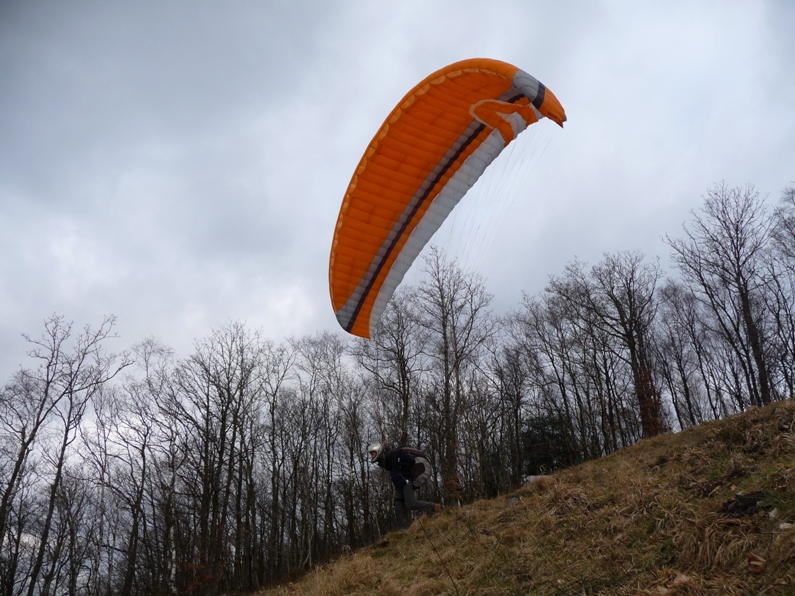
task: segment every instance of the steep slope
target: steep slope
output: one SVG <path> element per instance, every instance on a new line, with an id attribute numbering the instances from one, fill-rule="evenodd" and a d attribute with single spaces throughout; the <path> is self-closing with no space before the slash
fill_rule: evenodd
<path id="1" fill-rule="evenodd" d="M 506 496 L 418 520 L 407 530 L 390 534 L 380 543 L 350 554 L 308 574 L 301 581 L 265 591 L 261 594 L 680 594 L 795 594 L 795 402 L 785 401 L 685 431 L 649 439 L 613 455 L 542 478 Z"/>

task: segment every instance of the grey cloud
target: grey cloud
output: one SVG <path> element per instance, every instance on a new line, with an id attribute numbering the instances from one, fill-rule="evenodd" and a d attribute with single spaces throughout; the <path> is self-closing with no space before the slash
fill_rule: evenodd
<path id="1" fill-rule="evenodd" d="M 563 130 L 552 128 L 513 163 L 521 179 L 492 181 L 495 215 L 464 199 L 442 240 L 485 279 L 499 309 L 515 306 L 522 290 L 536 292 L 571 259 L 598 260 L 604 251 L 638 249 L 653 255 L 664 251 L 661 234 L 676 233 L 707 187 L 724 178 L 730 185 L 751 182 L 774 197 L 795 177 L 795 64 L 795 8 L 787 1 L 747 3 L 638 3 L 630 0 L 550 2 L 449 0 L 437 2 L 303 2 L 279 1 L 222 3 L 4 2 L 0 9 L 0 371 L 10 371 L 25 356 L 19 333 L 36 334 L 46 316 L 55 311 L 79 322 L 98 323 L 104 314 L 117 314 L 124 343 L 155 334 L 182 353 L 214 326 L 235 318 L 262 327 L 275 338 L 337 328 L 326 289 L 329 246 L 341 198 L 366 145 L 392 107 L 415 82 L 446 63 L 483 55 L 513 62 L 546 83 L 562 101 L 570 118 Z"/>

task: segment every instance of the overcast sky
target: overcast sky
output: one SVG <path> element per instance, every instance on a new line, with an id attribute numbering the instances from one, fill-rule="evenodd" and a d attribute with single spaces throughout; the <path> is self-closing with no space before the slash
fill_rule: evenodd
<path id="1" fill-rule="evenodd" d="M 186 357 L 195 341 L 228 321 L 241 321 L 275 339 L 339 330 L 328 295 L 328 255 L 341 199 L 364 149 L 390 110 L 414 84 L 438 68 L 465 58 L 488 57 L 508 61 L 535 76 L 557 95 L 569 117 L 563 130 L 545 121 L 520 136 L 506 166 L 497 163 L 484 191 L 474 189 L 435 240 L 468 268 L 484 277 L 498 313 L 519 305 L 522 291 L 535 294 L 574 257 L 595 264 L 606 251 L 635 250 L 667 260 L 663 234 L 677 235 L 710 186 L 754 184 L 774 204 L 795 175 L 795 3 L 788 0 L 542 1 L 516 0 L 187 1 L 113 2 L 2 0 L 0 4 L 0 381 L 26 362 L 22 333 L 40 335 L 44 319 L 55 312 L 78 324 L 99 324 L 105 314 L 118 317 L 116 350 L 153 335 Z M 406 280 L 415 284 L 419 274 L 412 270 Z"/>

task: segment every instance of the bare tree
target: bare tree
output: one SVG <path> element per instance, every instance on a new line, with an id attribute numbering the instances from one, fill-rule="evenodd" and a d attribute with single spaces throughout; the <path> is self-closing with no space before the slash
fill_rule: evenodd
<path id="1" fill-rule="evenodd" d="M 581 308 L 578 303 L 549 290 L 540 300 L 525 296 L 523 309 L 516 314 L 511 333 L 526 363 L 530 376 L 530 385 L 535 396 L 527 423 L 534 452 L 528 453 L 535 469 L 542 464 L 546 469 L 575 463 L 611 452 L 636 440 L 637 408 L 631 406 L 632 384 L 626 380 L 625 365 L 616 354 L 615 340 L 595 323 L 593 311 Z M 573 281 L 566 282 L 559 278 L 555 281 L 570 292 Z M 556 444 L 544 444 L 548 439 Z M 552 426 L 547 433 L 544 426 Z"/>
<path id="2" fill-rule="evenodd" d="M 774 210 L 774 219 L 773 236 L 779 250 L 786 259 L 790 269 L 795 268 L 795 183 L 783 190 L 779 206 Z"/>
<path id="3" fill-rule="evenodd" d="M 475 274 L 463 272 L 455 262 L 449 262 L 438 248 L 433 246 L 424 266 L 427 278 L 419 287 L 419 301 L 420 323 L 428 332 L 427 354 L 434 364 L 436 381 L 431 399 L 436 404 L 437 414 L 440 466 L 445 502 L 456 503 L 462 499 L 461 483 L 458 471 L 460 417 L 466 405 L 466 385 L 467 367 L 471 366 L 493 331 L 491 315 L 488 309 L 492 298 L 485 289 L 482 279 Z"/>
<path id="4" fill-rule="evenodd" d="M 185 461 L 180 466 L 180 482 L 190 498 L 189 506 L 191 519 L 199 528 L 191 537 L 195 545 L 185 579 L 190 588 L 209 594 L 221 589 L 228 589 L 231 581 L 229 570 L 235 569 L 234 554 L 230 537 L 238 530 L 241 520 L 234 506 L 239 477 L 243 463 L 242 446 L 247 440 L 248 424 L 261 400 L 258 378 L 262 347 L 258 335 L 247 332 L 241 324 L 233 323 L 212 333 L 210 337 L 197 343 L 195 354 L 176 367 L 172 392 L 164 406 L 164 413 L 178 423 L 184 442 Z"/>
<path id="5" fill-rule="evenodd" d="M 15 452 L 7 454 L 12 458 L 13 463 L 3 475 L 2 497 L 0 501 L 0 537 L 5 536 L 7 512 L 11 502 L 20 484 L 25 465 L 44 425 L 63 401 L 76 396 L 89 396 L 127 364 L 125 359 L 116 369 L 112 368 L 114 358 L 106 356 L 101 351 L 102 342 L 110 336 L 114 321 L 111 317 L 106 319 L 97 331 L 93 331 L 87 327 L 76 339 L 74 347 L 70 350 L 68 343 L 72 336 L 72 325 L 59 316 L 54 315 L 45 321 L 45 330 L 40 338 L 24 337 L 32 347 L 28 355 L 39 362 L 39 368 L 33 371 L 25 369 L 18 371 L 13 380 L 4 390 L 0 401 L 3 436 Z"/>
<path id="6" fill-rule="evenodd" d="M 96 330 L 87 326 L 74 337 L 71 324 L 65 323 L 62 317 L 54 315 L 45 322 L 45 332 L 38 338 L 25 337 L 32 347 L 29 355 L 40 364 L 36 370 L 20 370 L 6 396 L 11 398 L 4 406 L 3 420 L 5 427 L 17 440 L 13 467 L 4 482 L 2 500 L 0 504 L 0 536 L 5 537 L 9 507 L 19 487 L 26 463 L 45 423 L 53 419 L 59 428 L 60 439 L 40 446 L 52 471 L 39 537 L 39 544 L 29 576 L 27 594 L 31 596 L 36 592 L 46 555 L 67 458 L 67 451 L 75 439 L 88 400 L 129 363 L 126 354 L 119 358 L 104 351 L 103 344 L 111 335 L 115 319 L 108 317 Z M 47 576 L 41 589 L 46 593 L 53 578 Z"/>
<path id="7" fill-rule="evenodd" d="M 112 441 L 116 447 L 113 458 L 116 469 L 115 480 L 111 487 L 116 493 L 119 502 L 124 504 L 125 511 L 129 517 L 130 526 L 124 551 L 125 566 L 120 594 L 126 596 L 132 594 L 137 569 L 142 567 L 139 558 L 139 552 L 144 522 L 144 496 L 152 466 L 152 444 L 155 433 L 155 403 L 150 394 L 145 380 L 141 382 L 129 380 L 125 385 L 122 401 L 111 424 L 113 428 Z"/>
<path id="8" fill-rule="evenodd" d="M 690 291 L 680 283 L 669 280 L 659 291 L 660 315 L 658 322 L 656 350 L 657 354 L 656 361 L 659 374 L 667 387 L 680 429 L 684 429 L 710 419 L 715 416 L 709 416 L 709 407 L 704 401 L 703 394 L 711 398 L 711 387 L 706 381 L 704 373 L 704 359 L 707 355 L 702 347 L 707 340 L 704 336 L 706 331 L 700 323 L 699 303 Z"/>
<path id="9" fill-rule="evenodd" d="M 766 283 L 764 257 L 771 243 L 771 221 L 768 217 L 763 200 L 758 191 L 751 185 L 741 188 L 729 188 L 721 183 L 708 191 L 700 214 L 694 214 L 694 221 L 691 227 L 684 226 L 685 239 L 666 238 L 683 279 L 707 308 L 710 315 L 712 330 L 730 346 L 737 358 L 751 404 L 762 405 L 769 403 L 774 395 L 770 377 L 769 348 L 770 338 L 765 335 L 765 313 L 763 296 Z"/>
<path id="10" fill-rule="evenodd" d="M 296 365 L 299 372 L 299 391 L 313 416 L 310 420 L 308 453 L 312 457 L 306 469 L 303 488 L 309 500 L 317 503 L 316 519 L 312 528 L 304 527 L 310 539 L 305 545 L 302 566 L 307 567 L 319 558 L 325 560 L 331 555 L 335 546 L 342 543 L 342 535 L 336 496 L 334 492 L 342 454 L 339 449 L 343 428 L 342 420 L 343 404 L 349 401 L 352 389 L 352 380 L 344 361 L 348 349 L 338 335 L 321 333 L 300 341 L 297 347 L 299 356 Z"/>
<path id="11" fill-rule="evenodd" d="M 626 350 L 625 354 L 633 376 L 633 380 L 644 437 L 655 436 L 666 429 L 660 396 L 653 378 L 651 355 L 652 331 L 657 308 L 655 297 L 655 288 L 660 275 L 659 265 L 655 263 L 644 263 L 644 255 L 637 252 L 621 252 L 614 255 L 606 255 L 605 259 L 592 269 L 592 275 L 602 296 L 606 298 L 598 308 L 599 321 L 604 324 L 604 329 L 622 343 Z"/>
<path id="12" fill-rule="evenodd" d="M 82 439 L 86 462 L 93 470 L 93 482 L 97 489 L 95 510 L 96 520 L 95 532 L 90 536 L 93 543 L 93 560 L 90 567 L 89 593 L 97 595 L 111 591 L 113 564 L 116 553 L 115 545 L 108 549 L 106 538 L 110 523 L 110 514 L 108 487 L 113 486 L 112 473 L 112 422 L 115 418 L 120 403 L 114 386 L 104 386 L 92 396 L 92 402 L 94 417 L 93 424 L 85 425 L 82 432 Z"/>
<path id="13" fill-rule="evenodd" d="M 277 345 L 266 341 L 263 356 L 263 364 L 258 381 L 264 395 L 266 413 L 265 427 L 267 456 L 265 464 L 270 482 L 270 506 L 262 516 L 269 521 L 266 542 L 267 547 L 265 559 L 261 561 L 263 572 L 267 569 L 271 574 L 268 578 L 278 577 L 284 568 L 284 558 L 283 544 L 284 540 L 286 504 L 283 497 L 284 492 L 287 456 L 284 445 L 285 433 L 289 432 L 283 423 L 282 417 L 284 408 L 282 402 L 290 395 L 285 390 L 285 385 L 292 374 L 296 356 L 294 346 L 289 344 Z M 259 581 L 265 581 L 264 575 Z"/>
<path id="14" fill-rule="evenodd" d="M 773 250 L 768 254 L 767 269 L 767 291 L 765 295 L 766 304 L 774 323 L 776 346 L 775 360 L 783 383 L 785 396 L 795 396 L 795 185 L 785 189 L 778 207 L 773 212 Z"/>
<path id="15" fill-rule="evenodd" d="M 492 354 L 491 368 L 500 404 L 498 411 L 499 418 L 502 429 L 501 436 L 505 444 L 501 450 L 505 451 L 507 458 L 503 464 L 508 475 L 508 485 L 500 488 L 516 487 L 522 483 L 526 466 L 522 439 L 523 433 L 525 400 L 531 383 L 530 373 L 523 357 L 521 347 L 515 343 L 498 342 Z"/>
<path id="16" fill-rule="evenodd" d="M 416 302 L 416 289 L 410 287 L 399 289 L 389 302 L 370 340 L 357 340 L 351 348 L 358 365 L 370 374 L 377 382 L 382 393 L 390 398 L 390 402 L 398 405 L 398 412 L 387 421 L 382 429 L 383 438 L 395 442 L 408 440 L 409 416 L 412 400 L 417 398 L 421 376 L 426 366 L 424 355 L 427 332 L 419 323 Z"/>
<path id="17" fill-rule="evenodd" d="M 586 330 L 591 326 L 606 333 L 613 340 L 603 344 L 628 364 L 631 370 L 638 413 L 644 436 L 655 436 L 665 429 L 660 397 L 653 378 L 650 351 L 652 323 L 656 314 L 655 287 L 660 274 L 659 267 L 656 263 L 644 264 L 644 255 L 636 252 L 625 252 L 614 255 L 606 255 L 603 261 L 592 268 L 589 274 L 585 272 L 584 264 L 577 262 L 570 264 L 562 277 L 551 279 L 548 290 L 568 302 L 579 314 L 580 325 Z"/>

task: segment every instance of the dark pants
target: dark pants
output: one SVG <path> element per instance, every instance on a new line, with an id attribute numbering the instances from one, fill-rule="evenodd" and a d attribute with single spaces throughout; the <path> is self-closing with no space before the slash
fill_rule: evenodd
<path id="1" fill-rule="evenodd" d="M 395 516 L 398 528 L 406 528 L 411 523 L 409 511 L 416 511 L 422 513 L 431 513 L 434 509 L 434 504 L 430 502 L 421 501 L 416 498 L 412 484 L 409 482 L 401 489 L 396 489 L 394 498 Z"/>

